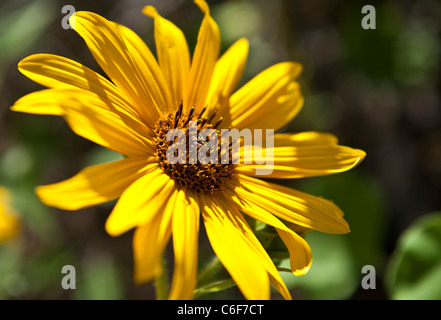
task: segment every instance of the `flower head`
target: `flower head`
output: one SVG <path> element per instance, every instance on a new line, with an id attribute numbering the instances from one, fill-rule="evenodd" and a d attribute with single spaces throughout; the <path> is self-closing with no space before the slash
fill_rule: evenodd
<path id="1" fill-rule="evenodd" d="M 0 186 L 0 243 L 7 241 L 15 237 L 18 233 L 20 229 L 20 221 L 16 212 L 11 206 L 11 199 L 10 192 L 5 188 Z"/>
<path id="2" fill-rule="evenodd" d="M 49 88 L 23 97 L 12 107 L 14 111 L 62 116 L 76 134 L 126 156 L 123 160 L 87 167 L 69 180 L 37 188 L 37 195 L 48 205 L 68 210 L 78 210 L 120 197 L 104 227 L 110 235 L 117 236 L 134 228 L 133 245 L 135 264 L 135 281 L 140 282 L 150 281 L 162 272 L 161 254 L 172 236 L 175 259 L 174 271 L 169 299 L 192 299 L 197 279 L 199 225 L 203 223 L 212 248 L 247 299 L 266 299 L 270 297 L 270 282 L 287 300 L 291 297 L 276 267 L 244 218 L 244 214 L 274 227 L 289 251 L 292 271 L 296 275 L 307 273 L 312 261 L 311 250 L 305 240 L 295 232 L 294 226 L 331 233 L 347 233 L 349 228 L 340 209 L 329 201 L 256 178 L 256 170 L 266 166 L 255 158 L 253 150 L 240 149 L 240 163 L 204 163 L 199 159 L 192 162 L 189 153 L 184 159 L 188 162 L 171 164 L 166 153 L 175 141 L 167 139 L 167 133 L 174 129 L 182 130 L 186 147 L 190 144 L 191 124 L 196 133 L 196 145 L 199 151 L 209 140 L 201 141 L 198 134 L 207 129 L 213 130 L 215 138 L 221 138 L 222 129 L 249 129 L 252 133 L 259 129 L 279 130 L 292 120 L 303 106 L 303 97 L 296 79 L 302 68 L 297 62 L 283 62 L 266 69 L 241 88 L 235 91 L 244 70 L 248 52 L 248 41 L 241 38 L 220 57 L 220 33 L 205 0 L 194 0 L 204 15 L 192 58 L 183 32 L 149 5 L 142 11 L 154 19 L 154 32 L 158 61 L 145 43 L 130 29 L 90 12 L 76 12 L 71 21 L 110 81 L 83 65 L 63 57 L 46 54 L 31 55 L 19 63 L 19 70 L 31 79 Z M 296 134 L 274 134 L 274 146 L 261 149 L 274 155 L 274 164 L 269 178 L 301 178 L 341 172 L 352 168 L 364 158 L 365 152 L 338 145 L 334 135 L 315 132 L 305 132 Z M 229 160 L 235 155 L 231 148 L 226 150 L 226 155 Z"/>

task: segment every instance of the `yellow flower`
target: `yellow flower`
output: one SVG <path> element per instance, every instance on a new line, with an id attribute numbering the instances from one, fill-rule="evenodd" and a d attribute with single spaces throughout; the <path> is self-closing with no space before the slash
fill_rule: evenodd
<path id="1" fill-rule="evenodd" d="M 349 228 L 340 209 L 330 201 L 255 178 L 256 169 L 265 165 L 221 164 L 184 164 L 170 165 L 165 158 L 166 149 L 171 143 L 166 140 L 167 130 L 186 127 L 190 120 L 197 121 L 198 130 L 209 128 L 219 130 L 223 128 L 281 130 L 300 110 L 304 101 L 296 78 L 301 71 L 301 65 L 291 62 L 279 63 L 262 72 L 237 91 L 236 87 L 244 70 L 248 52 L 248 42 L 244 39 L 237 40 L 220 58 L 220 32 L 204 0 L 194 0 L 204 14 L 192 60 L 185 37 L 180 29 L 157 13 L 153 7 L 147 5 L 142 12 L 154 19 L 154 32 L 158 62 L 143 41 L 130 29 L 90 12 L 78 12 L 71 18 L 71 22 L 111 81 L 78 63 L 63 57 L 46 54 L 31 55 L 19 63 L 19 70 L 31 79 L 49 88 L 23 97 L 12 107 L 14 111 L 62 116 L 78 135 L 126 156 L 123 160 L 85 168 L 73 177 L 65 181 L 37 188 L 37 194 L 45 204 L 67 210 L 78 210 L 120 197 L 105 225 L 109 235 L 116 236 L 135 228 L 133 243 L 136 283 L 150 281 L 162 273 L 161 255 L 172 235 L 175 263 L 169 299 L 192 299 L 197 279 L 198 243 L 201 216 L 213 250 L 247 299 L 270 299 L 270 282 L 287 300 L 291 297 L 277 269 L 245 220 L 243 213 L 275 228 L 289 251 L 292 271 L 296 275 L 307 273 L 312 261 L 311 251 L 306 241 L 293 230 L 298 227 L 330 233 L 347 233 Z M 338 145 L 334 135 L 315 132 L 276 134 L 274 138 L 274 170 L 268 178 L 301 178 L 341 172 L 352 168 L 364 158 L 365 152 Z M 242 160 L 247 157 L 244 151 Z"/>
<path id="2" fill-rule="evenodd" d="M 9 191 L 5 188 L 0 186 L 0 243 L 7 241 L 15 237 L 18 233 L 20 229 L 20 221 L 16 212 L 10 205 L 11 201 L 10 195 Z"/>

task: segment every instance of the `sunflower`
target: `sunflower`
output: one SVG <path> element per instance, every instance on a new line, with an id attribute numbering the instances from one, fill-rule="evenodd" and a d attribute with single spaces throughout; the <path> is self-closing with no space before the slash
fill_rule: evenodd
<path id="1" fill-rule="evenodd" d="M 18 233 L 20 229 L 20 221 L 16 212 L 11 206 L 11 196 L 9 191 L 5 188 L 0 186 L 0 243 L 7 241 L 15 237 Z"/>
<path id="2" fill-rule="evenodd" d="M 291 270 L 296 275 L 306 274 L 312 262 L 311 250 L 307 243 L 296 231 L 309 230 L 340 234 L 350 232 L 340 209 L 330 201 L 260 179 L 256 175 L 256 170 L 265 166 L 256 162 L 249 164 L 192 163 L 171 165 L 165 155 L 172 142 L 165 138 L 170 129 L 186 129 L 190 121 L 195 122 L 198 132 L 209 127 L 220 135 L 222 129 L 271 129 L 276 132 L 288 124 L 302 108 L 303 99 L 297 79 L 302 68 L 300 64 L 292 62 L 279 63 L 263 71 L 237 91 L 236 87 L 243 73 L 248 53 L 248 41 L 240 38 L 220 57 L 220 32 L 205 0 L 194 0 L 204 15 L 192 58 L 183 32 L 171 22 L 164 18 L 151 6 L 144 7 L 143 13 L 153 18 L 157 60 L 143 41 L 130 29 L 90 12 L 77 12 L 69 19 L 75 30 L 84 40 L 98 63 L 110 80 L 76 62 L 56 55 L 38 54 L 27 57 L 19 63 L 19 70 L 26 76 L 49 89 L 28 94 L 15 103 L 11 110 L 28 113 L 62 116 L 76 134 L 125 156 L 122 160 L 87 167 L 71 178 L 58 183 L 37 187 L 36 192 L 43 203 L 65 210 L 77 210 L 119 198 L 105 224 L 106 231 L 114 237 L 133 229 L 134 279 L 137 283 L 151 281 L 163 273 L 162 254 L 171 237 L 174 251 L 174 268 L 169 295 L 169 299 L 191 299 L 197 282 L 198 247 L 199 231 L 203 222 L 212 249 L 247 299 L 270 299 L 270 283 L 286 299 L 292 298 L 276 267 L 248 223 L 253 218 L 274 228 L 289 250 Z M 323 175 L 345 171 L 357 165 L 366 155 L 363 151 L 339 145 L 334 135 L 316 132 L 304 132 L 295 134 L 274 134 L 274 147 L 265 151 L 274 154 L 273 172 L 264 178 L 299 178 Z M 250 156 L 242 151 L 241 161 Z"/>

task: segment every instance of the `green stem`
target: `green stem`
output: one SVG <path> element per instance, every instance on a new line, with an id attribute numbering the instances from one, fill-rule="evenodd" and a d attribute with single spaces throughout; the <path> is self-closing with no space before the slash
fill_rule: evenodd
<path id="1" fill-rule="evenodd" d="M 227 280 L 218 281 L 210 284 L 204 287 L 196 289 L 194 293 L 194 297 L 195 299 L 201 295 L 212 292 L 216 292 L 230 288 L 236 285 L 236 284 L 233 279 L 225 279 Z"/>
<path id="2" fill-rule="evenodd" d="M 236 284 L 231 278 L 223 280 L 215 279 L 219 276 L 217 274 L 222 267 L 222 264 L 216 255 L 205 267 L 200 273 L 198 279 L 198 285 L 194 292 L 194 299 L 204 294 L 208 293 L 221 291 L 227 289 L 236 285 Z"/>
<path id="3" fill-rule="evenodd" d="M 167 300 L 168 298 L 168 280 L 166 264 L 166 260 L 164 256 L 162 256 L 162 272 L 160 276 L 155 279 L 155 285 L 156 299 L 159 300 Z"/>
<path id="4" fill-rule="evenodd" d="M 292 272 L 292 270 L 288 268 L 278 267 L 277 266 L 277 270 L 281 272 L 293 273 Z"/>
<path id="5" fill-rule="evenodd" d="M 198 285 L 199 287 L 204 285 L 210 281 L 211 281 L 214 276 L 222 266 L 222 264 L 218 258 L 217 256 L 214 256 L 212 260 L 208 263 L 199 275 L 198 280 Z"/>

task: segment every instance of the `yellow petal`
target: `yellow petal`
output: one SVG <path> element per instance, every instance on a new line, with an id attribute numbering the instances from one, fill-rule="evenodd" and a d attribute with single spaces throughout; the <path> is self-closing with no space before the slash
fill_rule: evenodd
<path id="1" fill-rule="evenodd" d="M 5 208 L 3 208 L 0 204 L 0 243 L 7 241 L 15 237 L 18 233 L 20 229 L 20 221 L 16 215 L 11 213 L 11 211 L 6 212 Z"/>
<path id="2" fill-rule="evenodd" d="M 163 211 L 167 203 L 167 200 L 175 190 L 174 181 L 157 166 L 156 169 L 140 178 L 132 184 L 124 191 L 107 220 L 105 226 L 108 233 L 113 236 L 118 236 L 127 231 L 135 227 L 143 225 L 149 222 L 158 212 Z"/>
<path id="3" fill-rule="evenodd" d="M 225 195 L 229 197 L 230 201 L 234 202 L 239 206 L 240 210 L 251 217 L 275 228 L 288 249 L 290 255 L 291 267 L 294 274 L 297 275 L 305 274 L 310 268 L 312 261 L 312 253 L 310 248 L 306 241 L 269 212 L 257 204 L 250 201 L 246 198 L 240 197 L 232 190 L 235 188 L 230 185 L 225 190 Z M 283 291 L 279 290 L 283 295 Z"/>
<path id="4" fill-rule="evenodd" d="M 239 199 L 233 191 L 229 188 L 224 188 L 224 197 L 219 197 L 217 198 L 223 207 L 230 207 L 239 218 L 243 219 L 238 209 L 253 218 L 275 227 L 286 233 L 287 238 L 289 238 L 292 231 L 285 226 L 282 222 L 272 215 L 259 207 L 250 204 L 244 199 Z M 282 295 L 286 299 L 291 299 L 291 296 L 278 271 L 271 259 L 253 233 L 244 234 L 255 249 L 254 249 L 267 271 L 270 278 L 270 281 L 273 285 Z"/>
<path id="5" fill-rule="evenodd" d="M 5 242 L 12 239 L 17 236 L 21 228 L 21 222 L 16 211 L 10 207 L 10 195 L 7 189 L 0 186 L 0 243 Z"/>
<path id="6" fill-rule="evenodd" d="M 160 239 L 164 241 L 158 241 L 158 232 L 161 221 L 161 214 L 156 214 L 150 221 L 143 225 L 136 228 L 134 232 L 133 239 L 134 272 L 134 283 L 139 284 L 148 282 L 161 275 L 163 271 L 161 260 L 165 245 L 160 245 L 160 243 L 165 242 L 165 239 Z"/>
<path id="7" fill-rule="evenodd" d="M 115 27 L 120 33 L 125 42 L 130 55 L 145 81 L 144 85 L 152 97 L 152 100 L 156 100 L 158 107 L 161 108 L 160 112 L 172 111 L 178 106 L 173 103 L 168 85 L 155 58 L 146 44 L 135 32 L 125 26 L 112 22 Z"/>
<path id="8" fill-rule="evenodd" d="M 288 232 L 282 229 L 275 228 L 288 249 L 290 256 L 290 264 L 292 272 L 296 275 L 302 275 L 306 274 L 309 270 L 311 266 L 312 262 L 312 253 L 311 249 L 306 241 L 300 236 L 293 232 Z"/>
<path id="9" fill-rule="evenodd" d="M 185 36 L 181 30 L 170 21 L 160 16 L 152 6 L 147 6 L 143 9 L 143 13 L 153 18 L 154 18 L 154 34 L 159 64 L 165 79 L 171 91 L 173 104 L 171 105 L 172 109 L 169 111 L 172 111 L 177 108 L 180 103 L 184 98 L 184 93 L 190 68 L 190 55 L 188 45 Z"/>
<path id="10" fill-rule="evenodd" d="M 64 102 L 64 100 L 60 93 L 63 91 L 59 89 L 47 89 L 49 90 L 44 90 L 33 92 L 22 97 L 18 100 L 15 103 L 10 109 L 16 112 L 30 113 L 35 114 L 46 115 L 65 116 L 65 108 L 68 104 Z M 89 96 L 89 92 L 84 95 Z M 77 92 L 79 93 L 79 89 Z"/>
<path id="11" fill-rule="evenodd" d="M 259 203 L 254 203 L 247 200 L 247 198 L 238 197 L 230 186 L 225 192 L 225 194 L 230 196 L 231 201 L 233 201 L 239 206 L 241 211 L 242 211 L 251 217 L 264 223 L 274 227 L 285 244 L 290 254 L 290 263 L 292 272 L 296 275 L 303 275 L 308 272 L 312 263 L 312 252 L 307 242 L 301 237 L 286 226 L 263 207 L 259 206 Z M 283 286 L 282 290 L 278 290 L 284 295 Z M 280 284 L 281 279 L 278 283 Z"/>
<path id="12" fill-rule="evenodd" d="M 154 157 L 149 158 L 139 157 L 137 158 L 126 158 L 118 161 L 87 167 L 71 178 L 58 183 L 37 187 L 36 192 L 41 201 L 47 205 L 59 208 L 65 210 L 76 210 L 106 202 L 119 197 L 128 186 L 140 177 L 148 172 L 149 168 L 149 164 L 155 161 Z"/>
<path id="13" fill-rule="evenodd" d="M 148 79 L 135 63 L 131 55 L 133 51 L 133 46 L 129 49 L 126 43 L 126 39 L 112 23 L 100 16 L 90 12 L 78 11 L 70 18 L 70 23 L 75 25 L 75 29 L 84 40 L 98 63 L 104 71 L 110 78 L 139 108 L 145 119 L 158 119 L 162 114 L 162 110 L 166 110 L 166 106 L 160 96 L 155 96 L 149 90 L 149 81 L 154 81 L 154 79 Z"/>
<path id="14" fill-rule="evenodd" d="M 216 112 L 216 117 L 211 121 L 216 124 L 220 117 L 224 118 L 221 124 L 221 127 L 228 128 L 230 124 L 229 115 L 229 99 L 241 78 L 245 68 L 249 46 L 247 39 L 240 39 L 227 50 L 217 62 L 213 74 L 210 85 L 209 91 L 206 102 L 207 108 L 206 114 L 209 118 L 212 112 Z"/>
<path id="15" fill-rule="evenodd" d="M 162 210 L 156 211 L 150 220 L 136 229 L 133 236 L 134 272 L 134 279 L 135 283 L 139 284 L 147 282 L 161 275 L 163 271 L 161 259 L 165 248 L 169 240 L 171 233 L 171 219 L 173 214 L 178 191 L 176 189 L 166 201 L 163 212 Z"/>
<path id="16" fill-rule="evenodd" d="M 81 136 L 105 147 L 128 156 L 146 155 L 154 153 L 154 147 L 151 140 L 146 138 L 147 134 L 145 125 L 135 118 L 129 115 L 119 112 L 118 107 L 101 97 L 91 92 L 82 90 L 62 89 L 49 89 L 35 92 L 34 92 L 18 100 L 10 109 L 14 111 L 41 114 L 62 115 L 75 133 Z"/>
<path id="17" fill-rule="evenodd" d="M 297 178 L 319 176 L 342 172 L 352 169 L 362 161 L 366 155 L 364 151 L 343 146 L 337 145 L 337 140 L 333 135 L 309 132 L 298 134 L 275 134 L 273 153 L 274 155 L 274 167 L 272 173 L 268 175 L 260 175 L 261 178 Z M 262 168 L 267 165 L 262 157 L 262 146 L 255 145 L 253 150 L 260 156 L 255 156 L 251 152 L 244 149 L 242 155 L 241 165 L 236 168 L 237 172 L 253 176 L 256 175 L 256 169 Z M 260 163 L 265 163 L 261 165 L 253 164 L 249 164 L 251 160 Z"/>
<path id="18" fill-rule="evenodd" d="M 295 133 L 297 134 L 287 133 L 279 133 L 274 135 L 274 142 L 275 146 L 294 146 L 299 147 L 304 146 L 327 145 L 338 145 L 338 140 L 336 136 L 332 134 L 328 133 L 312 131 L 304 131 L 306 132 Z"/>
<path id="19" fill-rule="evenodd" d="M 303 104 L 303 97 L 301 93 L 299 84 L 294 81 L 302 69 L 301 65 L 291 62 L 285 62 L 274 65 L 262 72 L 233 94 L 230 100 L 231 108 L 231 117 L 232 127 L 239 129 L 247 128 L 252 129 L 273 129 L 277 131 L 282 128 L 293 119 L 300 110 Z"/>
<path id="20" fill-rule="evenodd" d="M 342 234 L 350 231 L 347 223 L 343 218 L 343 213 L 333 202 L 286 187 L 278 185 L 243 175 L 237 175 L 239 182 L 231 180 L 234 185 L 234 192 L 240 197 L 246 199 L 282 219 L 307 228 L 329 233 Z"/>
<path id="21" fill-rule="evenodd" d="M 196 285 L 197 275 L 199 219 L 200 211 L 196 194 L 187 189 L 179 191 L 173 216 L 172 229 L 173 234 L 174 262 L 174 271 L 170 291 L 169 299 L 174 300 L 185 300 L 192 299 L 194 290 Z"/>
<path id="22" fill-rule="evenodd" d="M 184 99 L 184 108 L 188 109 L 193 106 L 195 106 L 196 115 L 204 108 L 214 68 L 219 55 L 220 45 L 220 33 L 217 25 L 210 15 L 210 11 L 206 2 L 202 0 L 194 2 L 198 5 L 205 15 L 200 28 L 196 45 L 192 60 L 189 76 Z"/>
<path id="23" fill-rule="evenodd" d="M 131 103 L 115 85 L 97 73 L 79 63 L 64 57 L 48 54 L 34 54 L 20 61 L 18 65 L 19 71 L 32 80 L 44 86 L 51 88 L 64 88 L 81 89 L 92 92 L 122 110 L 122 112 L 127 113 L 140 120 L 140 110 L 136 110 L 137 106 Z"/>
<path id="24" fill-rule="evenodd" d="M 223 208 L 204 194 L 200 196 L 202 214 L 208 238 L 214 251 L 237 285 L 247 300 L 248 299 L 261 300 L 270 298 L 270 290 L 268 273 L 259 256 L 256 252 L 256 248 L 251 244 L 248 237 L 252 232 L 246 222 L 229 208 Z"/>

